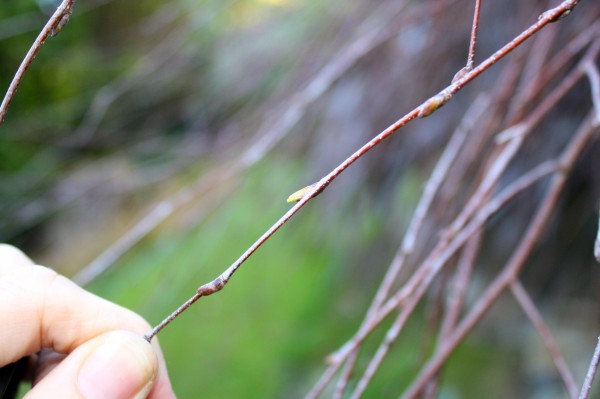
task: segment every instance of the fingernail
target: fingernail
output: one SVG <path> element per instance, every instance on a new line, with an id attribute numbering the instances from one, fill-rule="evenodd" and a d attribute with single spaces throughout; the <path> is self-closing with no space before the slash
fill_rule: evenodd
<path id="1" fill-rule="evenodd" d="M 78 384 L 81 394 L 87 399 L 103 399 L 107 398 L 120 399 L 145 398 L 151 390 L 155 374 L 154 366 L 156 362 L 151 348 L 148 343 L 137 337 L 132 337 L 119 340 L 108 340 L 99 346 L 95 350 L 87 359 L 80 370 L 78 378 Z"/>

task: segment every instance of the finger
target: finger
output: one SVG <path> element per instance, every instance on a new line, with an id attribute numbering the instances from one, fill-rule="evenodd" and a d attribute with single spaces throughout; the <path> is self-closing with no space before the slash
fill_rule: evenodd
<path id="1" fill-rule="evenodd" d="M 38 352 L 41 348 L 50 348 L 61 354 L 68 354 L 84 343 L 106 332 L 117 330 L 127 330 L 141 335 L 151 328 L 140 316 L 129 310 L 87 292 L 69 280 L 42 266 L 32 266 L 21 268 L 16 268 L 9 273 L 0 276 L 0 343 L 0 366 L 14 361 L 24 356 Z M 159 370 L 155 389 L 167 392 L 164 397 L 175 397 L 167 395 L 171 390 L 164 361 L 158 342 L 153 340 L 153 345 L 159 359 Z"/>
<path id="2" fill-rule="evenodd" d="M 0 244 L 0 276 L 10 272 L 15 269 L 24 266 L 30 266 L 34 264 L 32 260 L 28 258 L 25 254 L 18 249 L 10 245 L 6 244 Z"/>
<path id="3" fill-rule="evenodd" d="M 151 345 L 140 336 L 126 331 L 113 331 L 94 338 L 78 347 L 63 360 L 28 393 L 26 399 L 47 398 L 52 397 L 97 399 L 106 398 L 117 399 L 146 398 L 149 394 L 157 375 L 158 363 L 156 355 Z"/>

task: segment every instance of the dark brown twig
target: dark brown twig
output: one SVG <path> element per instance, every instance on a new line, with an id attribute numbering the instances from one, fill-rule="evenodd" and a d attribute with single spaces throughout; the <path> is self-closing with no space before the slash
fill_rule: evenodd
<path id="1" fill-rule="evenodd" d="M 0 126 L 4 120 L 7 111 L 26 72 L 37 54 L 48 37 L 58 34 L 63 27 L 67 22 L 72 10 L 75 0 L 63 0 L 41 31 L 24 58 L 20 65 L 11 82 L 3 100 L 0 106 Z"/>

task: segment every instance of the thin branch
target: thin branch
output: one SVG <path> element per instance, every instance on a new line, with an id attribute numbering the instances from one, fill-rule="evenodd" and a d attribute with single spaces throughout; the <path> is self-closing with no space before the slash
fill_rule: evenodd
<path id="1" fill-rule="evenodd" d="M 328 367 L 322 375 L 318 381 L 313 387 L 309 393 L 305 397 L 305 399 L 315 399 L 319 397 L 319 396 L 333 378 L 338 371 L 339 365 L 336 367 Z"/>
<path id="2" fill-rule="evenodd" d="M 479 233 L 470 238 L 466 244 L 458 263 L 456 275 L 448 296 L 448 301 L 446 314 L 440 329 L 440 341 L 442 342 L 450 334 L 459 318 L 461 310 L 463 306 L 466 294 L 479 251 L 483 234 Z"/>
<path id="3" fill-rule="evenodd" d="M 364 340 L 377 325 L 393 311 L 410 299 L 418 300 L 416 292 L 420 286 L 428 286 L 447 261 L 456 254 L 459 249 L 475 234 L 482 228 L 486 221 L 518 194 L 549 174 L 556 172 L 559 164 L 553 160 L 539 165 L 523 175 L 507 187 L 484 206 L 468 225 L 464 228 L 448 243 L 440 243 L 423 262 L 418 270 L 399 292 L 387 301 L 370 324 L 361 329 L 335 353 L 329 356 L 329 361 L 340 363 Z"/>
<path id="4" fill-rule="evenodd" d="M 600 75 L 597 67 L 592 59 L 588 59 L 584 66 L 585 71 L 588 77 L 590 84 L 591 92 L 591 96 L 595 111 L 596 118 L 595 123 L 600 125 Z"/>
<path id="5" fill-rule="evenodd" d="M 521 81 L 521 83 L 527 85 L 520 90 L 521 94 L 517 102 L 521 102 L 522 106 L 527 101 L 533 97 L 534 93 L 543 91 L 544 87 L 549 84 L 550 80 L 560 71 L 573 60 L 576 55 L 586 47 L 589 43 L 597 38 L 600 31 L 600 22 L 595 22 L 586 28 L 557 52 L 548 62 L 544 63 L 543 67 L 539 70 L 538 75 L 531 79 Z M 517 107 L 511 107 L 508 118 L 509 124 L 514 123 L 520 113 Z M 540 43 L 543 47 L 546 44 Z"/>
<path id="6" fill-rule="evenodd" d="M 544 73 L 547 67 L 547 62 L 548 55 L 555 43 L 555 38 L 559 30 L 557 29 L 546 29 L 533 40 L 529 48 L 533 51 L 529 51 L 525 61 L 518 86 L 511 99 L 510 107 L 507 113 L 506 119 L 510 125 L 517 120 L 523 119 L 523 115 L 528 113 L 527 105 L 531 104 L 535 99 L 541 93 L 539 81 L 548 77 Z"/>
<path id="7" fill-rule="evenodd" d="M 348 384 L 352 376 L 359 351 L 357 350 L 353 351 L 346 360 L 344 367 L 338 380 L 335 389 L 332 399 L 342 399 Z"/>
<path id="8" fill-rule="evenodd" d="M 451 256 L 473 231 L 469 226 L 463 228 L 464 224 L 481 205 L 485 203 L 485 199 L 511 158 L 519 148 L 525 135 L 532 129 L 551 108 L 561 98 L 570 90 L 582 75 L 582 68 L 578 67 L 568 74 L 554 90 L 550 93 L 544 99 L 525 121 L 507 129 L 498 135 L 497 141 L 505 142 L 511 140 L 511 145 L 504 147 L 487 172 L 486 177 L 461 213 L 447 229 L 443 240 L 424 263 L 428 267 L 422 267 L 413 277 L 409 283 L 383 306 L 376 322 L 370 327 L 371 329 L 409 296 L 425 276 L 430 267 L 439 268 L 442 263 L 433 263 L 438 266 L 432 266 L 430 262 L 436 262 L 437 258 L 447 259 Z M 508 200 L 520 190 L 555 167 L 552 162 L 547 165 L 542 164 L 520 179 L 513 184 L 515 191 L 506 189 L 494 200 L 478 212 L 473 221 L 480 221 L 474 224 L 475 229 L 482 225 L 490 214 L 496 212 L 495 207 Z M 356 345 L 362 341 L 371 330 L 359 330 L 355 337 L 329 358 L 340 361 L 340 357 L 349 346 Z M 589 50 L 582 62 L 587 58 L 594 57 L 598 50 L 597 42 Z M 460 231 L 462 241 L 456 239 L 450 243 L 451 238 Z M 461 244 L 457 247 L 452 247 L 457 241 Z M 442 256 L 445 247 L 446 254 Z"/>
<path id="9" fill-rule="evenodd" d="M 503 143 L 510 141 L 508 145 L 499 151 L 501 152 L 491 157 L 491 166 L 486 169 L 485 177 L 474 193 L 470 196 L 469 201 L 460 214 L 445 232 L 446 235 L 452 235 L 461 229 L 489 194 L 490 190 L 494 187 L 508 164 L 520 148 L 524 138 L 541 120 L 550 110 L 577 82 L 583 74 L 581 66 L 572 70 L 538 105 L 525 120 L 506 129 L 497 135 L 496 142 Z M 586 60 L 595 56 L 599 50 L 600 40 L 590 48 L 580 66 L 585 64 Z"/>
<path id="10" fill-rule="evenodd" d="M 404 399 L 415 398 L 438 371 L 460 342 L 465 338 L 468 333 L 478 322 L 501 294 L 516 278 L 525 261 L 544 228 L 566 180 L 566 172 L 571 169 L 575 161 L 591 137 L 594 130 L 591 122 L 592 118 L 588 117 L 560 158 L 560 162 L 562 166 L 561 172 L 555 175 L 549 187 L 543 200 L 518 247 L 500 273 L 488 287 L 445 343 L 424 366 L 419 374 L 403 396 Z"/>
<path id="11" fill-rule="evenodd" d="M 475 7 L 471 34 L 469 50 L 468 58 L 466 66 L 470 71 L 473 67 L 474 63 L 475 49 L 477 38 L 478 29 L 479 23 L 480 12 L 481 0 L 475 0 Z"/>
<path id="12" fill-rule="evenodd" d="M 600 336 L 593 355 L 593 356 L 581 390 L 580 394 L 579 399 L 588 399 L 595 376 L 600 363 Z"/>
<path id="13" fill-rule="evenodd" d="M 555 340 L 549 328 L 544 321 L 540 312 L 523 286 L 519 280 L 516 280 L 511 283 L 510 288 L 513 295 L 539 334 L 551 357 L 558 372 L 562 379 L 570 398 L 577 399 L 579 389 Z"/>
<path id="14" fill-rule="evenodd" d="M 452 82 L 460 80 L 465 74 L 473 69 L 474 63 L 475 49 L 477 38 L 479 22 L 480 12 L 481 0 L 475 0 L 475 6 L 470 39 L 470 43 L 468 52 L 468 56 L 466 66 L 459 70 L 453 77 Z"/>
<path id="15" fill-rule="evenodd" d="M 7 111 L 26 72 L 37 54 L 48 37 L 57 35 L 67 22 L 72 10 L 75 0 L 63 0 L 41 31 L 24 58 L 19 67 L 11 82 L 3 100 L 0 106 L 0 126 L 4 120 Z"/>
<path id="16" fill-rule="evenodd" d="M 598 225 L 598 229 L 595 242 L 594 249 L 594 255 L 597 261 L 600 263 L 600 211 L 599 209 Z"/>
<path id="17" fill-rule="evenodd" d="M 429 116 L 451 99 L 453 95 L 478 76 L 512 51 L 548 24 L 554 22 L 560 17 L 568 13 L 575 7 L 579 0 L 566 0 L 556 7 L 543 13 L 535 24 L 531 26 L 464 76 L 402 117 L 364 145 L 328 174 L 321 179 L 298 203 L 287 212 L 273 225 L 249 248 L 230 266 L 220 275 L 213 280 L 199 287 L 196 294 L 190 300 L 190 305 L 202 296 L 210 295 L 221 290 L 244 262 L 310 200 L 320 193 L 336 178 L 351 165 L 373 148 L 415 118 Z M 145 336 L 150 339 L 180 313 L 171 315 L 164 320 L 154 329 Z"/>
<path id="18" fill-rule="evenodd" d="M 438 339 L 438 346 L 440 346 L 451 333 L 459 319 L 460 313 L 463 307 L 466 294 L 479 251 L 482 237 L 482 233 L 480 232 L 469 239 L 465 246 L 458 263 L 454 279 L 449 291 L 444 317 L 441 324 Z M 425 389 L 424 396 L 432 399 L 436 397 L 438 386 L 439 375 L 436 375 L 429 383 Z"/>
<path id="19" fill-rule="evenodd" d="M 481 223 L 471 224 L 464 228 L 445 252 L 438 255 L 434 250 L 434 264 L 430 267 L 423 267 L 419 270 L 425 270 L 428 274 L 419 282 L 418 273 L 411 280 L 415 280 L 416 288 L 403 292 L 402 300 L 406 300 L 400 313 L 393 324 L 389 329 L 382 343 L 373 357 L 365 372 L 359 381 L 351 399 L 358 399 L 362 394 L 402 330 L 408 319 L 416 307 L 429 286 L 442 268 L 461 246 L 474 234 L 479 231 L 491 214 L 488 214 Z M 507 188 L 499 197 L 506 200 L 513 197 L 521 190 L 514 190 L 517 188 L 524 189 L 550 171 L 545 169 L 557 170 L 550 164 L 543 164 L 544 168 L 537 167 L 513 183 L 514 187 Z M 394 307 L 386 305 L 381 313 L 391 311 L 400 305 L 399 301 Z M 494 203 L 496 211 L 502 207 L 497 205 L 504 201 L 498 201 Z M 409 280 L 408 287 L 412 287 Z"/>

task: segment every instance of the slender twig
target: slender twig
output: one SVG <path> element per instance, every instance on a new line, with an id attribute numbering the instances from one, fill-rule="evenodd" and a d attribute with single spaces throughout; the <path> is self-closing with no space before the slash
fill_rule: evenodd
<path id="1" fill-rule="evenodd" d="M 432 252 L 428 259 L 434 261 L 440 257 L 440 252 L 447 246 L 446 252 L 451 248 L 454 252 L 457 248 L 452 248 L 452 244 L 448 244 L 451 237 L 459 231 L 464 239 L 465 231 L 472 231 L 463 227 L 466 222 L 481 205 L 485 203 L 485 199 L 511 158 L 521 145 L 523 138 L 542 118 L 575 84 L 582 75 L 582 68 L 578 67 L 566 76 L 557 87 L 552 90 L 525 121 L 507 129 L 498 135 L 498 141 L 511 141 L 511 145 L 505 147 L 497 156 L 491 167 L 487 170 L 485 178 L 458 217 L 452 222 L 444 235 L 446 239 L 438 244 L 438 248 Z M 416 286 L 426 274 L 429 267 L 422 267 L 413 277 L 409 283 L 383 306 L 380 312 L 380 320 L 401 303 L 404 299 L 410 295 Z M 485 213 L 498 204 L 493 201 L 485 206 L 474 219 L 482 222 L 490 215 Z M 548 168 L 553 168 L 552 164 L 539 166 L 539 171 L 532 171 L 528 178 L 535 178 L 537 172 L 543 175 Z M 599 47 L 594 45 L 590 49 L 582 62 L 586 62 L 585 58 L 594 57 Z M 500 202 L 508 200 L 514 194 L 505 190 L 507 196 L 497 198 Z M 525 183 L 530 184 L 530 180 L 524 178 L 520 184 L 514 184 L 516 189 L 521 189 Z M 360 334 L 356 334 L 360 337 L 359 342 L 365 337 Z M 329 358 L 338 358 L 340 351 L 334 356 Z M 428 265 L 427 259 L 424 264 Z M 345 348 L 345 344 L 341 351 Z"/>
<path id="2" fill-rule="evenodd" d="M 542 32 L 529 44 L 529 48 L 536 50 L 529 52 L 525 60 L 518 86 L 511 98 L 510 108 L 507 112 L 506 120 L 511 124 L 518 120 L 523 119 L 523 115 L 528 113 L 527 105 L 534 101 L 541 91 L 538 82 L 546 77 L 543 72 L 547 69 L 547 59 L 551 49 L 555 49 L 555 38 L 559 30 L 557 29 L 547 29 Z"/>
<path id="3" fill-rule="evenodd" d="M 473 235 L 469 240 L 465 246 L 458 263 L 455 279 L 450 289 L 446 313 L 440 329 L 440 340 L 441 342 L 450 334 L 459 318 L 461 310 L 463 306 L 466 294 L 479 251 L 481 243 L 482 233 Z"/>
<path id="4" fill-rule="evenodd" d="M 481 0 L 475 0 L 475 6 L 471 32 L 470 41 L 466 66 L 459 70 L 454 76 L 452 80 L 454 82 L 459 80 L 468 72 L 472 70 L 474 65 L 475 49 L 477 38 L 478 29 L 479 23 L 480 12 Z"/>
<path id="5" fill-rule="evenodd" d="M 453 251 L 447 251 L 440 255 L 434 257 L 434 264 L 429 268 L 424 267 L 420 270 L 428 271 L 426 275 L 421 281 L 415 283 L 417 287 L 404 295 L 405 299 L 402 310 L 386 334 L 384 340 L 371 360 L 365 372 L 357 384 L 357 386 L 351 398 L 356 399 L 360 397 L 384 359 L 392 345 L 396 340 L 408 319 L 420 301 L 429 286 L 442 268 L 461 246 L 475 233 L 483 226 L 483 222 L 465 227 L 457 236 L 453 244 L 447 248 Z M 511 187 L 504 192 L 503 199 L 513 198 L 516 193 L 515 188 L 521 188 L 523 189 L 531 184 L 547 174 L 549 170 L 542 170 L 538 167 L 525 175 L 513 183 L 516 187 Z M 382 314 L 384 310 L 390 312 L 400 304 L 396 306 L 382 309 Z M 412 280 L 419 280 L 416 274 Z M 548 168 L 551 164 L 546 164 L 544 169 Z M 495 203 L 496 207 L 503 200 Z M 554 166 L 551 170 L 557 170 Z M 483 220 L 487 220 L 490 215 Z M 499 205 L 496 210 L 501 208 Z"/>
<path id="6" fill-rule="evenodd" d="M 438 339 L 438 346 L 442 344 L 451 333 L 460 315 L 464 302 L 466 294 L 479 251 L 482 236 L 481 231 L 479 234 L 475 234 L 466 244 L 458 262 L 454 280 L 449 290 L 445 313 L 440 328 Z M 439 376 L 437 374 L 427 386 L 424 393 L 427 398 L 435 398 L 437 392 Z"/>
<path id="7" fill-rule="evenodd" d="M 351 165 L 373 148 L 415 118 L 429 116 L 451 99 L 453 95 L 478 76 L 512 51 L 548 24 L 554 22 L 560 17 L 573 9 L 580 0 L 566 0 L 556 7 L 543 13 L 536 23 L 532 25 L 464 76 L 402 117 L 364 145 L 313 186 L 297 204 L 288 211 L 273 225 L 230 266 L 220 275 L 213 280 L 199 287 L 196 294 L 190 299 L 192 303 L 201 297 L 212 294 L 219 291 L 225 286 L 232 276 L 245 261 L 310 200 L 320 193 L 336 178 Z M 158 325 L 155 333 L 149 332 L 146 336 L 151 339 L 156 333 L 176 317 L 180 313 L 169 316 Z"/>
<path id="8" fill-rule="evenodd" d="M 330 362 L 342 362 L 349 354 L 353 350 L 364 340 L 377 325 L 393 311 L 411 298 L 419 300 L 415 293 L 420 286 L 428 286 L 446 262 L 475 234 L 482 228 L 486 221 L 518 194 L 549 174 L 556 172 L 559 164 L 553 160 L 539 165 L 523 175 L 501 191 L 498 195 L 488 202 L 467 226 L 466 226 L 448 243 L 439 244 L 423 262 L 417 271 L 401 290 L 386 302 L 370 324 L 361 329 L 335 353 L 329 356 Z"/>
<path id="9" fill-rule="evenodd" d="M 513 295 L 539 334 L 551 357 L 558 372 L 562 379 L 570 398 L 577 399 L 579 389 L 571 372 L 568 367 L 566 362 L 549 328 L 546 324 L 540 312 L 527 292 L 519 280 L 516 280 L 511 283 L 510 288 Z"/>
<path id="10" fill-rule="evenodd" d="M 460 323 L 444 344 L 424 366 L 419 374 L 403 396 L 404 399 L 415 398 L 436 373 L 459 344 L 483 316 L 501 294 L 516 278 L 525 261 L 537 240 L 540 236 L 551 214 L 555 204 L 566 180 L 566 172 L 571 169 L 577 157 L 585 147 L 593 132 L 592 118 L 587 117 L 571 142 L 560 157 L 561 171 L 555 174 L 543 200 L 532 220 L 519 245 L 500 273 L 487 288 L 469 312 Z"/>
<path id="11" fill-rule="evenodd" d="M 591 92 L 591 96 L 595 111 L 596 117 L 595 123 L 600 125 L 600 75 L 597 67 L 592 59 L 588 59 L 584 66 L 587 75 L 590 83 Z"/>
<path id="12" fill-rule="evenodd" d="M 7 111 L 26 72 L 37 54 L 48 37 L 56 35 L 68 20 L 75 0 L 63 0 L 56 10 L 45 25 L 30 48 L 20 65 L 11 82 L 3 100 L 0 106 L 0 126 L 4 120 Z"/>
<path id="13" fill-rule="evenodd" d="M 578 399 L 588 399 L 595 376 L 600 363 L 600 337 L 598 337 L 598 341 L 588 369 L 588 371 L 584 380 L 580 394 Z"/>
<path id="14" fill-rule="evenodd" d="M 486 204 L 467 226 L 462 229 L 450 242 L 440 242 L 423 264 L 404 287 L 382 307 L 376 319 L 367 327 L 358 331 L 356 335 L 329 358 L 340 361 L 346 357 L 349 351 L 361 343 L 380 321 L 407 299 L 412 305 L 411 298 L 417 301 L 421 298 L 417 293 L 419 285 L 428 286 L 438 272 L 442 267 L 468 239 L 471 235 L 480 229 L 488 218 L 504 205 L 514 196 L 544 176 L 557 170 L 557 162 L 551 161 L 539 165 L 504 189 L 499 195 Z"/>
<path id="15" fill-rule="evenodd" d="M 553 77 L 574 59 L 574 56 L 585 48 L 589 43 L 597 38 L 600 31 L 600 22 L 595 22 L 589 26 L 563 47 L 547 62 L 543 64 L 542 68 L 538 71 L 540 75 L 537 75 L 532 79 L 520 81 L 526 85 L 520 90 L 522 94 L 517 99 L 522 105 L 528 100 L 534 97 L 534 93 L 540 93 Z M 510 125 L 517 119 L 520 113 L 517 107 L 510 107 L 515 110 L 510 110 L 508 120 Z M 539 45 L 545 46 L 545 41 Z M 534 48 L 539 48 L 534 45 Z"/>
<path id="16" fill-rule="evenodd" d="M 316 399 L 327 386 L 333 378 L 337 372 L 339 368 L 339 363 L 336 367 L 328 367 L 313 387 L 307 394 L 304 399 Z"/>
<path id="17" fill-rule="evenodd" d="M 475 7 L 473 20 L 472 27 L 470 42 L 468 57 L 466 67 L 470 70 L 472 69 L 474 64 L 475 50 L 476 43 L 479 23 L 480 12 L 481 0 L 475 0 Z"/>
<path id="18" fill-rule="evenodd" d="M 343 368 L 340 376 L 336 384 L 334 393 L 331 399 L 342 399 L 345 392 L 348 384 L 351 378 L 354 371 L 354 367 L 357 359 L 359 351 L 355 350 L 347 358 Z"/>
<path id="19" fill-rule="evenodd" d="M 598 224 L 598 228 L 595 242 L 594 247 L 594 255 L 597 261 L 600 263 L 600 209 L 599 211 Z"/>

